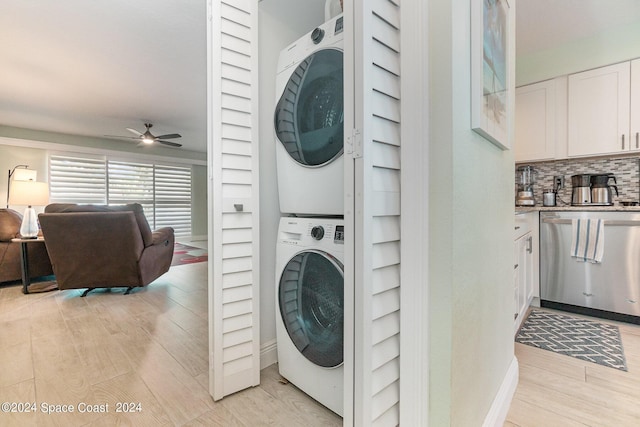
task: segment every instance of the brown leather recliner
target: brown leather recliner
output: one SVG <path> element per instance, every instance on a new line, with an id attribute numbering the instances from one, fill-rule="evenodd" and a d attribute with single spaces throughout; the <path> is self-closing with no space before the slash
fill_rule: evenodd
<path id="1" fill-rule="evenodd" d="M 50 204 L 45 209 L 45 213 L 38 215 L 59 289 L 68 289 L 89 288 L 83 295 L 95 288 L 127 287 L 126 294 L 133 288 L 147 285 L 168 271 L 172 260 L 174 248 L 174 230 L 168 226 L 152 232 L 140 204 L 133 204 L 116 206 L 63 204 Z"/>
<path id="2" fill-rule="evenodd" d="M 22 279 L 20 243 L 11 242 L 12 239 L 20 236 L 19 230 L 22 222 L 22 215 L 15 211 L 10 209 L 0 209 L 0 282 L 16 281 Z M 52 275 L 53 271 L 44 243 L 32 243 L 28 250 L 29 264 L 29 270 L 31 278 Z"/>

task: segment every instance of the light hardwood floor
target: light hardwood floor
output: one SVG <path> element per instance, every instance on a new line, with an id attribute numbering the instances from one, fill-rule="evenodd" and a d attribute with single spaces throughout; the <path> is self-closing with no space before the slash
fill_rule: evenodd
<path id="1" fill-rule="evenodd" d="M 22 295 L 20 285 L 0 286 L 0 402 L 35 403 L 37 411 L 33 413 L 0 413 L 0 426 L 192 426 L 334 426 L 343 425 L 340 418 L 289 384 L 282 384 L 275 365 L 261 371 L 261 385 L 214 402 L 208 392 L 207 287 L 207 264 L 200 263 L 175 267 L 151 285 L 122 296 L 123 290 L 93 291 L 84 298 L 79 297 L 82 291 L 70 290 L 27 295 Z M 75 412 L 44 414 L 42 404 L 55 405 L 74 405 Z M 79 412 L 79 404 L 108 405 L 108 412 Z M 128 413 L 116 412 L 118 402 L 141 404 Z M 60 406 L 53 411 L 63 411 Z"/>
<path id="2" fill-rule="evenodd" d="M 523 427 L 527 426 L 538 427 L 605 426 L 609 427 L 640 426 L 640 326 L 597 319 L 593 320 L 615 324 L 619 326 L 628 368 L 628 373 L 522 344 L 516 343 L 515 353 L 519 363 L 519 383 L 505 425 Z"/>

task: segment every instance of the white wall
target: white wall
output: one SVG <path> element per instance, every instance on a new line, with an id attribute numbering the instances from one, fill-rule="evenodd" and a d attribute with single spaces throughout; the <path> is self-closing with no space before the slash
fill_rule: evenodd
<path id="1" fill-rule="evenodd" d="M 275 323 L 275 253 L 278 225 L 280 216 L 277 184 L 273 119 L 275 100 L 275 81 L 278 57 L 280 50 L 310 31 L 324 21 L 324 0 L 262 0 L 259 6 L 259 24 L 260 54 L 259 63 L 260 77 L 259 81 L 260 97 L 260 202 L 261 223 L 260 228 L 260 263 L 261 302 L 260 300 L 261 345 L 269 345 L 276 340 Z"/>
<path id="2" fill-rule="evenodd" d="M 513 241 L 512 236 L 514 216 L 513 192 L 514 166 L 513 152 L 501 150 L 471 130 L 470 121 L 470 2 L 466 0 L 429 0 L 429 46 L 431 106 L 430 159 L 429 169 L 430 195 L 429 201 L 430 267 L 430 425 L 478 426 L 482 424 L 505 378 L 514 356 L 513 331 Z"/>
<path id="3" fill-rule="evenodd" d="M 516 82 L 517 86 L 536 82 L 563 75 L 569 74 L 640 57 L 640 21 L 631 24 L 615 28 L 596 35 L 558 46 L 554 48 L 525 55 L 518 56 L 516 63 Z"/>

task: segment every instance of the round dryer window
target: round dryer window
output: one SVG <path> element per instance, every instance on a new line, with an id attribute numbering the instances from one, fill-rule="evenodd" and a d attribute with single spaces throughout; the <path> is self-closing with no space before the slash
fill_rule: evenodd
<path id="1" fill-rule="evenodd" d="M 283 271 L 279 285 L 279 303 L 282 320 L 289 336 L 296 347 L 306 358 L 316 365 L 329 368 L 341 365 L 343 361 L 344 317 L 344 282 L 342 266 L 336 259 L 323 252 L 307 251 L 298 254 L 289 261 Z"/>
<path id="2" fill-rule="evenodd" d="M 316 52 L 305 59 L 294 71 L 287 83 L 275 110 L 275 129 L 277 137 L 291 157 L 302 165 L 311 167 L 323 165 L 338 157 L 343 151 L 344 114 L 343 75 L 343 54 L 341 50 L 333 49 L 324 49 Z"/>

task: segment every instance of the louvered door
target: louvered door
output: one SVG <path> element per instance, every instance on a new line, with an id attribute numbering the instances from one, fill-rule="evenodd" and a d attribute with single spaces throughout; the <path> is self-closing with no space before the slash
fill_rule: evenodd
<path id="1" fill-rule="evenodd" d="M 210 256 L 209 273 L 210 291 L 209 300 L 210 338 L 210 391 L 215 400 L 240 390 L 259 384 L 259 234 L 257 110 L 257 2 L 250 0 L 208 0 L 209 91 L 208 95 L 209 127 L 209 166 Z"/>

